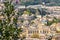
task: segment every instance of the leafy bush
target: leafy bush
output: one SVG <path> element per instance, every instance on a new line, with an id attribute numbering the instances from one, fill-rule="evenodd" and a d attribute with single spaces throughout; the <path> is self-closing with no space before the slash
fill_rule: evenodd
<path id="1" fill-rule="evenodd" d="M 60 21 L 60 19 L 57 19 L 55 16 L 54 19 L 51 21 L 47 21 L 47 25 L 46 23 L 45 25 L 49 26 L 53 24 L 54 23 L 59 23 Z"/>
<path id="2" fill-rule="evenodd" d="M 4 5 L 5 7 L 3 11 L 2 10 L 3 14 L 2 17 L 3 15 L 4 19 L 0 19 L 0 40 L 17 40 L 19 37 L 20 32 L 22 32 L 22 31 L 21 27 L 20 29 L 18 29 L 17 24 L 17 19 L 18 15 L 16 15 L 17 13 L 15 15 L 14 9 L 14 5 L 11 4 L 11 2 L 6 2 L 8 1 L 4 2 Z M 13 16 L 13 14 L 14 14 L 14 15 Z M 12 18 L 13 18 L 13 19 L 12 20 Z"/>

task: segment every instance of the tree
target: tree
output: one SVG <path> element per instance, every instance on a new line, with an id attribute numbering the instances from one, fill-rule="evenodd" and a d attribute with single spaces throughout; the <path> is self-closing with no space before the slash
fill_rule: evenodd
<path id="1" fill-rule="evenodd" d="M 31 15 L 30 9 L 29 11 L 27 8 L 26 12 L 25 10 L 23 14 Z"/>
<path id="2" fill-rule="evenodd" d="M 22 29 L 20 29 L 22 28 L 18 29 L 17 24 L 17 19 L 19 15 L 18 14 L 17 16 L 18 12 L 15 12 L 14 5 L 10 4 L 12 3 L 7 1 L 3 3 L 5 4 L 4 5 L 5 7 L 3 11 L 1 11 L 2 13 L 2 17 L 3 15 L 4 19 L 0 19 L 0 40 L 16 40 L 20 37 L 17 36 L 21 33 L 19 32 L 22 32 Z"/>

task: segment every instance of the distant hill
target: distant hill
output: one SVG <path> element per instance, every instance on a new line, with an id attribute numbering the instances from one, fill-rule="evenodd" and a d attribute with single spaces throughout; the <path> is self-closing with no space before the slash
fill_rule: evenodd
<path id="1" fill-rule="evenodd" d="M 51 3 L 48 5 L 52 5 L 50 6 L 55 5 L 60 5 L 60 0 L 22 0 L 21 3 L 21 4 L 26 5 L 30 5 L 41 4 L 44 2 L 46 3 L 44 4 Z"/>
<path id="2" fill-rule="evenodd" d="M 43 4 L 43 2 L 47 5 L 54 6 L 54 5 L 58 6 L 59 5 L 60 7 L 60 0 L 20 0 L 21 5 L 34 5 L 39 4 Z"/>

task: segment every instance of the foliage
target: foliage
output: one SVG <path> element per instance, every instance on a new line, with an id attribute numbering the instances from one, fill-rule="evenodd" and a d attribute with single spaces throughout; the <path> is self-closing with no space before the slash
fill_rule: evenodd
<path id="1" fill-rule="evenodd" d="M 31 15 L 31 14 L 30 10 L 26 10 L 26 12 L 25 10 L 23 14 L 26 14 Z"/>
<path id="2" fill-rule="evenodd" d="M 49 21 L 47 22 L 47 26 L 49 26 L 53 24 L 51 23 L 53 22 Z"/>
<path id="3" fill-rule="evenodd" d="M 45 25 L 49 26 L 53 24 L 54 23 L 59 23 L 60 21 L 60 19 L 57 19 L 55 16 L 54 19 L 51 21 L 47 21 L 47 24 Z"/>
<path id="4" fill-rule="evenodd" d="M 16 40 L 20 37 L 17 36 L 21 33 L 19 32 L 22 32 L 21 28 L 19 29 L 18 30 L 17 23 L 17 19 L 18 15 L 15 14 L 14 9 L 15 11 L 13 4 L 12 6 L 11 2 L 4 2 L 4 5 L 5 7 L 3 11 L 2 10 L 3 14 L 2 17 L 3 15 L 4 19 L 0 19 L 0 40 Z M 14 14 L 14 15 L 13 16 L 13 14 Z M 11 19 L 12 18 L 14 19 Z"/>

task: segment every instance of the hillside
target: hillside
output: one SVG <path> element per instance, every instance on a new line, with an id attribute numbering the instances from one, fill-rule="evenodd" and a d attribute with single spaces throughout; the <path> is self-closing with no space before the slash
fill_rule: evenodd
<path id="1" fill-rule="evenodd" d="M 34 5 L 39 4 L 43 4 L 44 1 L 45 5 L 54 6 L 54 5 L 56 6 L 60 6 L 60 0 L 22 0 L 20 1 L 22 5 Z"/>

